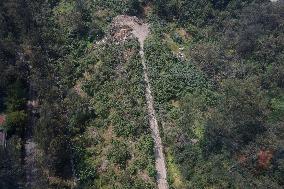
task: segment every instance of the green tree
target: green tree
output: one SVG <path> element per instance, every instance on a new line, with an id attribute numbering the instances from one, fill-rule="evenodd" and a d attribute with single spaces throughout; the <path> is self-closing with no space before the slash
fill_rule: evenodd
<path id="1" fill-rule="evenodd" d="M 219 151 L 223 148 L 232 152 L 236 152 L 256 139 L 257 135 L 261 134 L 267 130 L 266 125 L 267 118 L 269 107 L 269 105 L 264 93 L 260 89 L 260 85 L 250 80 L 238 80 L 234 79 L 225 81 L 222 88 L 223 96 L 218 107 L 216 113 L 212 115 L 212 118 L 208 120 L 205 132 L 206 149 L 208 153 L 214 152 L 215 150 Z"/>
<path id="2" fill-rule="evenodd" d="M 111 148 L 109 152 L 108 157 L 111 161 L 118 164 L 122 167 L 124 168 L 126 165 L 126 161 L 131 157 L 128 149 L 125 143 L 118 141 L 113 141 L 112 144 Z"/>

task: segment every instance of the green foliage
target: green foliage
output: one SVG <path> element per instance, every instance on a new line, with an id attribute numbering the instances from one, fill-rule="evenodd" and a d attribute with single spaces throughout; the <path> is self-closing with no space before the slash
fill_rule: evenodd
<path id="1" fill-rule="evenodd" d="M 26 99 L 27 93 L 25 88 L 22 82 L 18 80 L 17 81 L 13 83 L 8 87 L 7 94 L 7 98 L 4 99 L 5 104 L 6 106 L 7 112 L 11 112 L 24 109 L 26 104 Z"/>
<path id="2" fill-rule="evenodd" d="M 270 115 L 269 114 L 269 119 L 272 121 L 278 121 L 283 120 L 284 114 L 284 97 L 282 94 L 282 96 L 271 99 L 271 105 L 272 111 Z"/>
<path id="3" fill-rule="evenodd" d="M 24 187 L 24 168 L 21 161 L 21 151 L 22 149 L 21 144 L 21 140 L 18 136 L 14 135 L 7 142 L 7 146 L 4 150 L 1 146 L 0 153 L 0 168 L 1 166 L 0 173 L 0 180 L 1 180 L 0 184 L 0 188 L 11 189 L 22 187 Z"/>
<path id="4" fill-rule="evenodd" d="M 90 178 L 79 184 L 86 188 L 94 185 L 101 187 L 134 188 L 148 187 L 153 188 L 153 177 L 142 185 L 139 180 L 141 171 L 145 172 L 146 175 L 150 174 L 147 169 L 148 166 L 152 175 L 154 174 L 150 167 L 153 167 L 153 143 L 152 139 L 149 135 L 148 121 L 146 115 L 146 105 L 144 96 L 143 73 L 138 53 L 138 45 L 136 41 L 132 40 L 122 45 L 110 44 L 104 44 L 100 46 L 87 56 L 95 62 L 91 62 L 89 66 L 86 70 L 92 77 L 88 79 L 83 77 L 83 89 L 89 96 L 89 108 L 94 111 L 95 116 L 90 119 L 82 130 L 82 134 L 78 134 L 78 139 L 75 143 L 76 147 L 82 149 L 75 154 L 79 175 L 87 169 L 87 167 L 91 167 L 98 172 L 94 182 Z M 81 123 L 76 121 L 74 127 L 81 128 Z M 105 54 L 104 48 L 108 48 L 108 53 Z M 125 58 L 125 53 L 129 53 L 129 57 Z"/>
<path id="5" fill-rule="evenodd" d="M 283 29 L 279 24 L 283 18 L 280 14 L 284 4 L 275 4 L 259 1 L 255 4 L 251 1 L 202 1 L 196 2 L 174 1 L 155 1 L 154 7 L 159 16 L 166 19 L 166 22 L 155 18 L 156 25 L 153 29 L 152 35 L 145 45 L 147 64 L 150 73 L 151 83 L 154 93 L 155 104 L 158 116 L 163 129 L 163 141 L 167 144 L 166 151 L 174 156 L 172 160 L 168 160 L 170 181 L 173 188 L 183 187 L 187 188 L 246 188 L 264 187 L 280 188 L 281 181 L 277 175 L 282 169 L 273 161 L 269 162 L 270 167 L 264 170 L 259 169 L 257 153 L 263 148 L 277 151 L 272 158 L 276 158 L 283 145 L 281 139 L 282 111 L 282 75 L 279 71 L 284 69 L 278 60 L 282 60 L 283 48 L 282 40 L 278 39 Z M 178 27 L 187 27 L 188 34 L 194 38 L 188 42 L 180 39 L 175 32 Z M 184 60 L 179 60 L 176 56 L 180 51 L 188 56 Z M 239 157 L 246 156 L 245 163 L 241 163 Z M 189 52 L 179 50 L 179 46 L 185 47 Z M 275 168 L 279 171 L 272 173 Z M 193 10 L 194 5 L 199 8 Z M 180 172 L 181 176 L 175 176 Z M 279 179 L 274 180 L 275 176 Z"/>
<path id="6" fill-rule="evenodd" d="M 20 136 L 22 136 L 24 134 L 26 123 L 27 125 L 27 114 L 23 110 L 21 111 L 17 111 L 8 113 L 6 117 L 5 129 L 6 129 L 9 135 L 18 134 Z"/>
<path id="7" fill-rule="evenodd" d="M 126 165 L 126 161 L 130 158 L 130 154 L 127 148 L 127 145 L 124 143 L 117 141 L 113 141 L 112 144 L 112 146 L 108 155 L 108 158 L 114 163 L 118 164 L 122 167 L 125 167 Z"/>
<path id="8" fill-rule="evenodd" d="M 154 165 L 149 165 L 147 168 L 148 173 L 150 177 L 155 178 L 156 178 L 157 173 L 156 169 Z"/>
<path id="9" fill-rule="evenodd" d="M 214 148 L 221 149 L 225 145 L 228 151 L 235 151 L 244 146 L 255 139 L 258 134 L 262 134 L 266 130 L 265 125 L 265 121 L 267 118 L 268 103 L 263 93 L 255 83 L 248 81 L 228 80 L 224 85 L 224 98 L 222 98 L 222 103 L 217 108 L 219 109 L 220 113 L 213 114 L 213 119 L 208 121 L 206 132 L 206 142 L 208 147 L 208 151 L 214 151 Z M 217 133 L 221 133 L 219 132 L 222 131 L 222 135 L 220 134 L 216 137 Z"/>
<path id="10" fill-rule="evenodd" d="M 146 136 L 141 137 L 141 138 L 138 145 L 139 145 L 138 147 L 141 151 L 143 154 L 147 154 L 148 155 L 153 156 L 154 143 L 152 137 L 148 135 Z"/>
<path id="11" fill-rule="evenodd" d="M 159 0 L 158 1 L 154 1 L 154 3 L 155 9 L 158 15 L 169 20 L 172 19 L 178 19 L 179 21 L 184 23 L 188 21 L 195 23 L 202 23 L 206 22 L 209 17 L 210 19 L 210 17 L 212 13 L 212 6 L 210 2 L 205 0 L 197 1 L 192 1 L 180 0 L 182 1 L 169 0 L 165 1 Z"/>
<path id="12" fill-rule="evenodd" d="M 4 126 L 7 132 L 9 137 L 15 134 L 19 136 L 23 136 L 27 122 L 28 118 L 28 116 L 25 109 L 26 109 L 26 105 L 27 101 L 26 97 L 27 95 L 26 89 L 22 81 L 18 80 L 14 82 L 13 82 L 7 87 L 6 96 L 4 99 L 5 108 L 6 116 L 6 121 Z"/>
<path id="13" fill-rule="evenodd" d="M 144 92 L 143 70 L 139 54 L 139 46 L 136 40 L 127 41 L 122 46 L 112 43 L 94 46 L 94 42 L 103 38 L 112 19 L 119 14 L 129 14 L 141 17 L 146 16 L 151 28 L 151 35 L 145 43 L 145 55 L 159 124 L 168 159 L 170 183 L 172 188 L 283 188 L 283 61 L 283 2 L 272 3 L 266 0 L 195 0 L 191 1 L 181 0 L 121 0 L 69 1 L 65 0 L 33 1 L 7 0 L 0 3 L 0 80 L 1 98 L 5 105 L 2 109 L 7 116 L 6 126 L 9 136 L 7 151 L 1 153 L 0 188 L 20 188 L 23 184 L 23 176 L 20 153 L 24 145 L 19 136 L 23 135 L 28 118 L 26 111 L 27 97 L 27 86 L 31 86 L 33 97 L 39 98 L 40 105 L 34 135 L 40 151 L 41 172 L 49 173 L 41 178 L 59 178 L 59 184 L 44 185 L 45 188 L 66 188 L 63 181 L 72 179 L 72 165 L 78 178 L 78 188 L 119 188 L 124 189 L 141 188 L 155 188 L 155 164 L 153 154 L 153 141 L 150 136 Z M 271 152 L 271 159 L 266 162 L 267 167 L 263 167 L 259 162 L 259 152 Z M 75 94 L 73 89 L 75 85 L 83 90 L 86 94 Z"/>
<path id="14" fill-rule="evenodd" d="M 148 65 L 150 72 L 151 82 L 152 82 L 155 99 L 158 104 L 168 102 L 173 99 L 178 99 L 185 95 L 187 92 L 191 92 L 199 88 L 206 88 L 208 84 L 202 74 L 189 62 L 179 61 L 170 51 L 167 46 L 160 43 L 158 39 L 155 38 L 150 40 L 147 44 L 145 48 L 146 52 L 146 57 Z"/>
<path id="15" fill-rule="evenodd" d="M 128 1 L 118 0 L 119 1 L 115 0 L 111 0 L 107 1 L 101 0 L 95 0 L 94 3 L 97 7 L 99 7 L 100 10 L 102 10 L 106 9 L 112 12 L 113 13 L 120 14 L 124 13 L 128 11 Z"/>

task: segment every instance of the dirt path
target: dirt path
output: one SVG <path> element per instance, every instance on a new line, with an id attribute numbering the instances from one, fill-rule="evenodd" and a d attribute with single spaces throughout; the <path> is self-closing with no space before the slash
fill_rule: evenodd
<path id="1" fill-rule="evenodd" d="M 36 188 L 38 188 L 37 183 L 38 179 L 38 170 L 36 167 L 36 145 L 33 138 L 33 130 L 35 126 L 36 119 L 35 116 L 35 108 L 37 105 L 37 101 L 33 99 L 35 95 L 33 90 L 31 86 L 30 85 L 29 94 L 30 100 L 29 100 L 27 105 L 29 114 L 28 127 L 25 136 L 26 142 L 24 148 L 25 146 L 25 169 L 26 179 L 25 188 L 31 189 Z"/>
<path id="2" fill-rule="evenodd" d="M 37 170 L 35 164 L 36 163 L 35 156 L 35 152 L 36 146 L 32 139 L 28 139 L 30 140 L 26 141 L 25 148 L 25 154 L 26 154 L 25 158 L 26 182 L 25 187 L 31 189 L 36 188 L 37 186 L 36 182 L 37 174 Z"/>
<path id="3" fill-rule="evenodd" d="M 143 68 L 143 72 L 145 84 L 146 92 L 145 91 L 148 112 L 150 125 L 155 146 L 154 152 L 155 158 L 155 163 L 157 174 L 157 179 L 158 189 L 168 189 L 167 176 L 166 166 L 165 159 L 163 151 L 163 147 L 160 135 L 154 107 L 154 102 L 151 90 L 150 81 L 148 76 L 148 72 L 145 60 L 144 51 L 144 42 L 147 37 L 149 33 L 149 26 L 141 22 L 138 18 L 134 17 L 126 16 L 119 16 L 114 19 L 114 23 L 123 26 L 128 26 L 132 29 L 132 33 L 138 40 L 140 44 L 140 53 L 142 61 Z"/>

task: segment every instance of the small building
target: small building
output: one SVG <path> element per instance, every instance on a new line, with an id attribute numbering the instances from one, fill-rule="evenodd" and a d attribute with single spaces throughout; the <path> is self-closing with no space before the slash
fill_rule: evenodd
<path id="1" fill-rule="evenodd" d="M 4 149 L 6 146 L 6 133 L 3 127 L 4 124 L 6 120 L 6 116 L 4 115 L 0 115 L 0 145 L 3 146 Z"/>

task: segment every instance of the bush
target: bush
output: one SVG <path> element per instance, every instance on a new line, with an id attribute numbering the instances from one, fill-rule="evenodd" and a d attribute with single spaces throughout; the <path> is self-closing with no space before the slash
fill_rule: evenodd
<path id="1" fill-rule="evenodd" d="M 7 130 L 8 136 L 10 136 L 14 134 L 22 135 L 24 133 L 26 124 L 27 122 L 27 116 L 26 112 L 22 110 L 23 111 L 18 111 L 12 112 L 7 114 L 5 126 L 6 130 Z"/>
<path id="2" fill-rule="evenodd" d="M 21 81 L 18 80 L 12 84 L 8 87 L 7 94 L 7 98 L 5 98 L 6 111 L 9 112 L 11 112 L 25 109 L 27 92 L 24 85 Z"/>
<path id="3" fill-rule="evenodd" d="M 131 156 L 129 152 L 126 144 L 122 142 L 118 141 L 113 141 L 112 144 L 111 148 L 108 155 L 108 159 L 112 161 L 114 163 L 118 164 L 123 168 L 125 168 L 126 164 L 126 161 L 131 158 Z"/>
<path id="4" fill-rule="evenodd" d="M 138 146 L 138 147 L 141 151 L 142 153 L 152 156 L 154 155 L 154 143 L 153 138 L 149 135 L 145 135 L 147 136 L 143 136 L 140 140 Z"/>
<path id="5" fill-rule="evenodd" d="M 147 169 L 148 173 L 150 177 L 156 178 L 157 172 L 155 166 L 152 164 L 148 166 Z"/>

